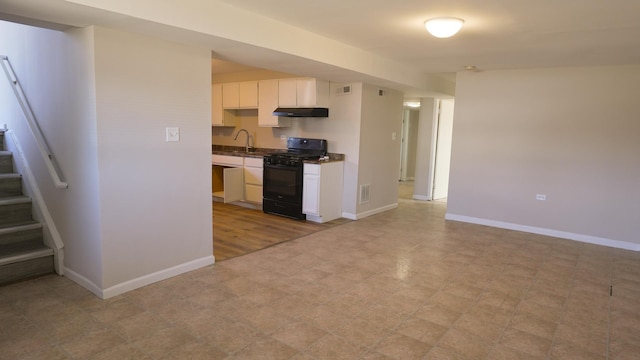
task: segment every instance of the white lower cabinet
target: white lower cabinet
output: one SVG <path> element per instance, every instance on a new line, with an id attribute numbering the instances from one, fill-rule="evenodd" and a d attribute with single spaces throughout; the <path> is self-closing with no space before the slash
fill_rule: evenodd
<path id="1" fill-rule="evenodd" d="M 214 154 L 212 157 L 212 195 L 218 199 L 222 199 L 225 203 L 242 201 L 252 203 L 261 206 L 263 201 L 263 158 L 243 157 L 238 156 L 218 155 Z"/>
<path id="2" fill-rule="evenodd" d="M 262 204 L 263 200 L 263 158 L 245 158 L 244 169 L 244 179 L 245 197 L 245 201 Z"/>
<path id="3" fill-rule="evenodd" d="M 223 199 L 224 203 L 239 201 L 244 199 L 243 178 L 243 167 L 231 167 L 223 165 L 219 165 L 213 164 L 212 169 L 212 196 Z"/>
<path id="4" fill-rule="evenodd" d="M 330 221 L 341 217 L 342 208 L 343 168 L 343 161 L 318 164 L 304 164 L 303 187 L 303 212 L 306 216 L 307 220 L 322 223 Z"/>

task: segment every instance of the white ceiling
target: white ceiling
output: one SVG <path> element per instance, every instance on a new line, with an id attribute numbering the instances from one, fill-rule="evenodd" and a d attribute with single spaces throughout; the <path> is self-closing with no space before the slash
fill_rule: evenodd
<path id="1" fill-rule="evenodd" d="M 383 60 L 412 73 L 431 74 L 450 79 L 452 74 L 471 64 L 481 71 L 500 69 L 571 66 L 640 64 L 640 0 L 442 0 L 438 1 L 422 0 L 324 0 L 320 1 L 302 0 L 165 0 L 162 5 L 182 3 L 186 13 L 192 8 L 212 9 L 229 13 L 234 10 L 257 25 L 253 33 L 256 40 L 251 44 L 224 41 L 224 36 L 208 37 L 202 42 L 202 34 L 161 26 L 144 12 L 126 15 L 103 10 L 115 3 L 126 6 L 125 1 L 79 0 L 0 0 L 0 18 L 16 20 L 27 18 L 77 26 L 94 24 L 157 32 L 164 37 L 203 43 L 212 47 L 219 58 L 279 71 L 294 69 L 296 74 L 317 75 L 326 74 L 328 80 L 350 79 L 385 83 L 376 73 L 347 69 L 312 58 L 289 56 L 280 49 L 261 46 L 270 40 L 295 41 L 291 39 L 275 38 L 259 20 L 263 19 L 296 27 L 300 34 L 313 33 L 337 43 L 377 56 L 376 64 Z M 423 26 L 424 20 L 438 16 L 453 16 L 465 19 L 465 24 L 459 34 L 449 39 L 437 39 L 427 34 Z M 396 79 L 387 78 L 390 86 L 398 85 Z M 142 2 L 128 7 L 133 11 Z M 233 23 L 226 25 L 231 30 Z M 241 17 L 235 23 L 243 22 Z"/>
<path id="2" fill-rule="evenodd" d="M 474 65 L 480 70 L 515 68 L 628 64 L 640 62 L 640 0 L 448 0 L 444 1 L 410 0 L 393 1 L 385 0 L 334 0 L 312 1 L 288 0 L 220 0 L 222 1 L 348 44 L 427 72 L 461 72 L 466 65 Z M 427 19 L 440 16 L 452 16 L 464 19 L 465 23 L 460 33 L 450 39 L 440 39 L 429 36 L 424 29 L 423 22 Z"/>

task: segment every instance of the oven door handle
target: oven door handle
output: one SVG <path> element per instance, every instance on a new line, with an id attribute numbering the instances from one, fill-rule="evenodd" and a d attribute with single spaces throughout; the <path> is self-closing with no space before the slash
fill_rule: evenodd
<path id="1" fill-rule="evenodd" d="M 265 164 L 263 165 L 266 169 L 266 167 L 272 168 L 287 169 L 293 169 L 297 167 L 298 166 L 294 166 L 279 164 Z"/>

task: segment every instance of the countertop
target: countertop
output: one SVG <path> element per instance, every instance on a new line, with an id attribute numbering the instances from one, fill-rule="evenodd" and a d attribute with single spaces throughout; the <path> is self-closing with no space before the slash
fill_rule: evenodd
<path id="1" fill-rule="evenodd" d="M 245 147 L 237 146 L 212 145 L 212 154 L 232 156 L 245 157 L 261 158 L 268 154 L 288 151 L 285 149 L 256 148 L 251 149 L 247 152 Z M 305 163 L 312 163 L 319 164 L 329 162 L 344 161 L 344 154 L 328 153 L 329 159 L 327 160 L 306 160 Z"/>

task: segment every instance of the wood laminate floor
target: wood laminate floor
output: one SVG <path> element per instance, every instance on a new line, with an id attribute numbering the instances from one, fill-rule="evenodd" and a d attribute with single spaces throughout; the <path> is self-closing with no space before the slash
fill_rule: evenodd
<path id="1" fill-rule="evenodd" d="M 346 223 L 351 221 L 343 218 L 321 224 L 313 222 L 296 220 L 266 213 L 262 211 L 219 202 L 213 202 L 213 245 L 216 261 L 221 261 L 266 248 L 282 242 L 292 240 L 322 230 Z"/>

